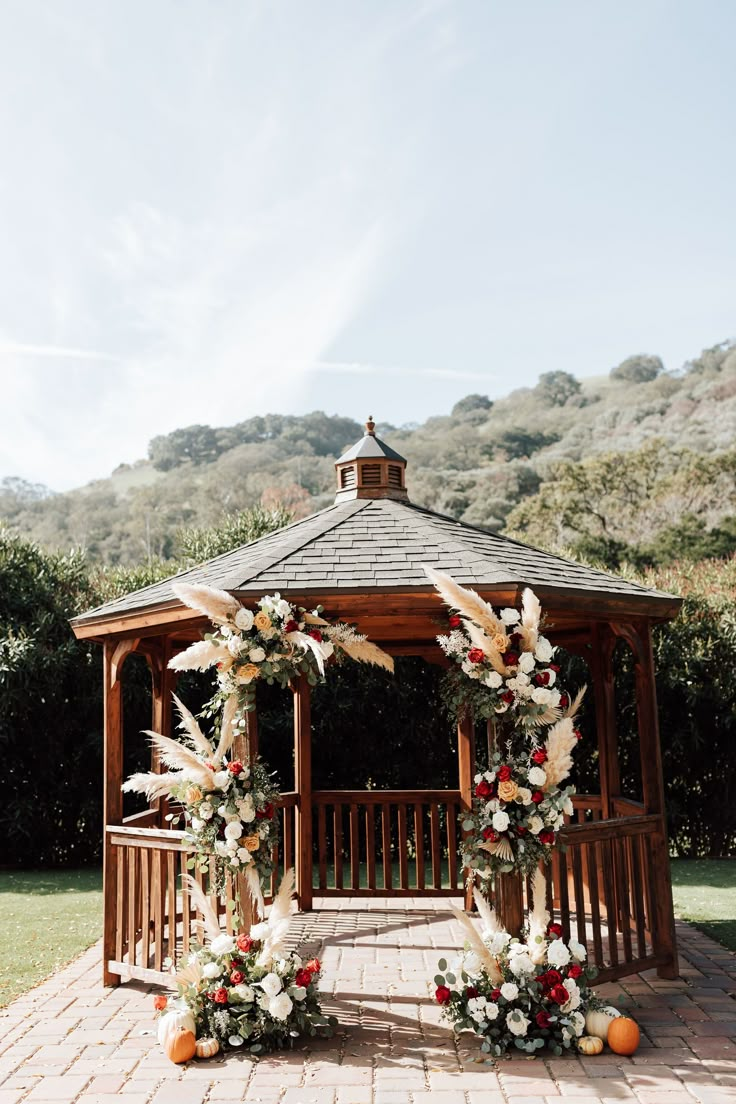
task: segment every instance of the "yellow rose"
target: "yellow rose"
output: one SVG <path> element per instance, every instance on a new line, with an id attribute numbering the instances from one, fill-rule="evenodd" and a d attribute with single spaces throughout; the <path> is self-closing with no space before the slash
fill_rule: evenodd
<path id="1" fill-rule="evenodd" d="M 259 667 L 255 664 L 249 663 L 239 669 L 236 679 L 237 683 L 248 683 L 259 677 L 260 673 Z"/>
<path id="2" fill-rule="evenodd" d="M 185 792 L 184 797 L 186 804 L 194 804 L 202 800 L 203 796 L 201 789 L 195 785 L 190 785 Z"/>
<path id="3" fill-rule="evenodd" d="M 504 634 L 498 633 L 492 639 L 492 645 L 498 652 L 503 653 L 508 651 L 510 642 L 508 636 Z"/>
<path id="4" fill-rule="evenodd" d="M 261 630 L 261 631 L 270 629 L 272 625 L 271 620 L 267 614 L 263 611 L 261 611 L 254 617 L 254 623 L 257 629 Z"/>
<path id="5" fill-rule="evenodd" d="M 255 833 L 246 837 L 241 841 L 243 846 L 249 851 L 253 852 L 258 850 L 260 845 L 260 839 L 259 834 Z"/>
<path id="6" fill-rule="evenodd" d="M 498 795 L 501 800 L 505 802 L 510 802 L 514 800 L 518 793 L 518 786 L 514 781 L 510 780 L 500 781 L 498 788 Z"/>

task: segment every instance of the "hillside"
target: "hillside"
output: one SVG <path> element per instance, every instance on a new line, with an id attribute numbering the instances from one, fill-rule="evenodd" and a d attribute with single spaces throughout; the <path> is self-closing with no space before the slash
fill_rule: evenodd
<path id="1" fill-rule="evenodd" d="M 679 468 L 689 473 L 686 482 L 713 483 L 714 469 L 695 469 L 695 458 L 728 456 L 736 441 L 736 344 L 727 342 L 703 352 L 676 373 L 665 373 L 657 357 L 635 355 L 613 370 L 610 376 L 579 381 L 565 372 L 544 373 L 535 387 L 517 390 L 495 403 L 480 395 L 466 396 L 447 415 L 430 418 L 422 425 L 398 428 L 379 421 L 378 433 L 407 457 L 409 490 L 413 501 L 480 526 L 511 529 L 550 543 L 575 544 L 576 522 L 535 533 L 537 510 L 524 514 L 523 504 L 535 503 L 548 487 L 559 486 L 560 464 L 567 471 L 595 472 L 597 481 L 609 479 L 595 467 L 595 459 L 609 453 L 649 456 L 649 480 L 620 495 L 638 498 L 633 512 L 628 501 L 629 533 L 652 494 L 664 503 L 660 528 L 677 520 L 678 511 L 698 518 L 698 501 L 673 500 L 670 481 Z M 231 427 L 192 426 L 152 440 L 147 458 L 77 490 L 57 495 L 13 479 L 0 483 L 0 521 L 49 548 L 85 547 L 93 560 L 124 564 L 172 554 L 176 531 L 183 526 L 217 524 L 223 516 L 259 503 L 285 506 L 298 517 L 318 509 L 333 500 L 334 458 L 363 432 L 360 422 L 316 412 L 299 417 L 274 415 L 252 418 Z M 709 528 L 733 514 L 733 475 L 717 473 L 718 496 L 711 495 L 701 511 Z M 620 463 L 609 470 L 614 474 L 627 470 Z"/>

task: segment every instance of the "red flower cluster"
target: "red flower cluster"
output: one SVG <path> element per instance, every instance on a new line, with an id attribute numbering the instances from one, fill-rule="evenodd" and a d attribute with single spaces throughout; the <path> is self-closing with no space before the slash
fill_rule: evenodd
<path id="1" fill-rule="evenodd" d="M 222 1004 L 226 1004 L 228 1001 L 228 993 L 226 988 L 221 987 L 213 992 L 208 994 L 209 998 L 215 1003 Z"/>
<path id="2" fill-rule="evenodd" d="M 235 985 L 239 985 L 244 981 L 245 977 L 244 973 L 239 970 L 233 970 L 230 975 L 230 980 L 231 984 Z"/>
<path id="3" fill-rule="evenodd" d="M 162 1011 L 166 1008 L 168 1003 L 168 998 L 164 995 L 158 994 L 154 996 L 153 1004 L 154 1002 L 154 1009 L 157 1011 Z"/>
<path id="4" fill-rule="evenodd" d="M 243 953 L 248 953 L 254 945 L 254 940 L 249 936 L 245 934 L 241 934 L 237 936 L 236 943 L 239 950 Z"/>
<path id="5" fill-rule="evenodd" d="M 507 765 L 502 765 L 497 772 L 497 777 L 499 781 L 507 781 L 511 779 L 513 771 L 511 767 Z"/>
<path id="6" fill-rule="evenodd" d="M 313 975 L 309 969 L 305 968 L 300 968 L 295 975 L 295 985 L 300 987 L 307 988 L 311 983 Z"/>
<path id="7" fill-rule="evenodd" d="M 298 631 L 299 627 L 297 622 L 293 619 L 286 622 L 284 626 L 284 633 L 290 633 Z"/>
<path id="8" fill-rule="evenodd" d="M 556 938 L 562 937 L 563 931 L 561 924 L 554 922 L 549 922 L 547 929 L 547 934 Z"/>
<path id="9" fill-rule="evenodd" d="M 482 662 L 484 658 L 484 653 L 482 649 L 478 648 L 473 648 L 468 651 L 468 659 L 471 663 L 478 664 Z"/>
<path id="10" fill-rule="evenodd" d="M 271 803 L 267 803 L 263 809 L 256 810 L 256 819 L 272 819 L 274 814 L 274 807 Z"/>
<path id="11" fill-rule="evenodd" d="M 548 755 L 545 747 L 538 748 L 532 753 L 531 758 L 534 763 L 540 766 L 544 764 L 547 761 Z"/>
<path id="12" fill-rule="evenodd" d="M 475 794 L 478 798 L 488 799 L 495 796 L 496 787 L 484 779 L 476 785 Z"/>
<path id="13" fill-rule="evenodd" d="M 435 994 L 435 998 L 438 1003 L 444 1005 L 449 1004 L 451 997 L 451 991 L 448 987 L 441 985 L 437 987 Z"/>
<path id="14" fill-rule="evenodd" d="M 451 615 L 448 620 L 449 627 L 452 629 L 456 629 L 460 627 L 462 623 L 461 617 L 457 615 Z"/>
<path id="15" fill-rule="evenodd" d="M 240 774 L 243 770 L 243 764 L 238 760 L 234 760 L 228 764 L 228 769 L 232 774 L 236 776 Z"/>
<path id="16" fill-rule="evenodd" d="M 538 833 L 538 838 L 541 843 L 548 846 L 554 844 L 555 838 L 555 833 L 549 829 L 544 829 Z"/>
<path id="17" fill-rule="evenodd" d="M 322 642 L 324 638 L 321 632 L 317 629 L 313 629 L 309 631 L 308 635 L 317 642 Z"/>

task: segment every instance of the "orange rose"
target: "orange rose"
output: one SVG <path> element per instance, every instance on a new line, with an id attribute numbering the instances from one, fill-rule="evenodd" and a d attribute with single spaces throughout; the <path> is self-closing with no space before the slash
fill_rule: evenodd
<path id="1" fill-rule="evenodd" d="M 261 611 L 254 617 L 254 623 L 257 629 L 262 630 L 267 630 L 271 628 L 272 624 L 271 620 L 267 614 L 263 611 Z"/>
<path id="2" fill-rule="evenodd" d="M 518 793 L 518 786 L 514 781 L 509 780 L 499 782 L 498 789 L 498 797 L 505 802 L 510 802 L 514 800 Z"/>
<path id="3" fill-rule="evenodd" d="M 260 843 L 260 836 L 255 832 L 254 834 L 244 837 L 241 842 L 246 849 L 251 852 L 258 850 Z"/>
<path id="4" fill-rule="evenodd" d="M 504 634 L 498 633 L 492 639 L 492 645 L 499 653 L 505 653 L 508 649 L 510 642 L 508 637 Z"/>

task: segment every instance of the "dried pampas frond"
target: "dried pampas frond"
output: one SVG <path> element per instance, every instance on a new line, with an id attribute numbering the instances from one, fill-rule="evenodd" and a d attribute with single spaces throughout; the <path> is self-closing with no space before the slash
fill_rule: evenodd
<path id="1" fill-rule="evenodd" d="M 463 619 L 464 626 L 474 646 L 482 650 L 493 667 L 498 673 L 505 677 L 509 675 L 510 671 L 505 665 L 498 650 L 494 647 L 492 642 L 484 632 L 475 624 L 467 619 Z"/>
<path id="2" fill-rule="evenodd" d="M 170 794 L 172 789 L 183 780 L 180 772 L 173 773 L 141 772 L 132 775 L 121 787 L 123 792 L 133 792 L 145 795 L 150 801 Z"/>
<path id="3" fill-rule="evenodd" d="M 202 915 L 207 936 L 210 941 L 218 937 L 221 933 L 218 916 L 211 902 L 207 897 L 198 883 L 190 874 L 182 875 L 182 882 L 187 886 L 193 905 Z"/>
<path id="4" fill-rule="evenodd" d="M 259 875 L 253 864 L 249 864 L 244 871 L 247 890 L 253 902 L 255 910 L 258 915 L 263 915 L 264 909 L 264 900 Z"/>
<path id="5" fill-rule="evenodd" d="M 508 838 L 502 838 L 492 842 L 485 842 L 478 844 L 479 848 L 485 850 L 490 854 L 499 858 L 505 862 L 513 860 L 513 852 Z"/>
<path id="6" fill-rule="evenodd" d="M 295 882 L 294 870 L 290 868 L 284 874 L 277 894 L 272 904 L 269 916 L 264 925 L 267 930 L 263 942 L 263 946 L 257 960 L 258 964 L 264 966 L 268 964 L 275 958 L 284 956 L 286 952 L 285 942 L 291 923 L 291 903 L 293 895 Z"/>
<path id="7" fill-rule="evenodd" d="M 528 919 L 531 940 L 538 936 L 546 938 L 548 925 L 550 917 L 546 907 L 546 880 L 542 870 L 538 867 L 534 872 L 531 881 L 531 906 Z"/>
<path id="8" fill-rule="evenodd" d="M 425 573 L 449 608 L 457 609 L 462 616 L 474 622 L 489 636 L 506 633 L 506 627 L 494 613 L 491 606 L 487 603 L 472 589 L 461 587 L 448 575 L 426 565 L 422 565 Z"/>
<path id="9" fill-rule="evenodd" d="M 487 900 L 476 885 L 473 890 L 473 896 L 480 917 L 484 926 L 483 930 L 493 935 L 504 930 L 497 916 L 495 911 L 489 904 Z"/>
<path id="10" fill-rule="evenodd" d="M 182 778 L 190 778 L 197 781 L 205 790 L 212 790 L 214 786 L 212 773 L 191 750 L 177 741 L 151 731 L 146 731 L 145 735 L 149 736 L 154 747 L 159 753 L 161 761 L 167 766 L 181 772 Z"/>
<path id="11" fill-rule="evenodd" d="M 238 712 L 239 704 L 237 694 L 231 694 L 226 701 L 222 714 L 220 730 L 220 738 L 214 756 L 214 763 L 219 767 L 222 763 L 224 756 L 229 752 L 235 739 L 236 733 L 233 723 Z"/>
<path id="12" fill-rule="evenodd" d="M 450 909 L 464 930 L 467 942 L 477 955 L 491 980 L 495 982 L 501 981 L 503 976 L 496 960 L 487 947 L 476 927 L 466 914 L 451 904 Z"/>
<path id="13" fill-rule="evenodd" d="M 204 735 L 196 719 L 175 693 L 172 696 L 180 715 L 179 728 L 185 732 L 185 737 L 193 748 L 208 758 L 212 756 L 213 750 L 211 743 Z"/>
<path id="14" fill-rule="evenodd" d="M 169 668 L 173 670 L 195 670 L 204 671 L 219 663 L 222 669 L 228 669 L 233 663 L 233 658 L 227 649 L 210 641 L 202 640 L 196 642 L 180 653 L 172 657 L 168 664 Z"/>
<path id="15" fill-rule="evenodd" d="M 564 716 L 573 719 L 576 715 L 579 709 L 587 689 L 587 685 L 584 685 L 578 692 L 564 713 Z"/>
<path id="16" fill-rule="evenodd" d="M 236 615 L 243 606 L 229 592 L 204 585 L 194 585 L 181 582 L 172 584 L 172 589 L 177 598 L 185 605 L 203 613 L 213 622 L 219 624 L 233 624 Z"/>
<path id="17" fill-rule="evenodd" d="M 357 643 L 340 641 L 339 647 L 353 660 L 378 666 L 392 673 L 394 672 L 394 660 L 389 654 L 375 644 L 365 639 Z"/>
<path id="18" fill-rule="evenodd" d="M 516 630 L 522 638 L 524 651 L 534 651 L 537 645 L 539 634 L 539 625 L 542 611 L 539 600 L 530 588 L 526 588 L 523 593 L 522 600 L 521 623 Z"/>
<path id="19" fill-rule="evenodd" d="M 546 776 L 546 781 L 542 789 L 548 790 L 563 781 L 569 774 L 572 767 L 572 753 L 577 743 L 573 720 L 569 717 L 563 717 L 550 729 L 546 742 L 547 759 L 543 766 Z"/>

